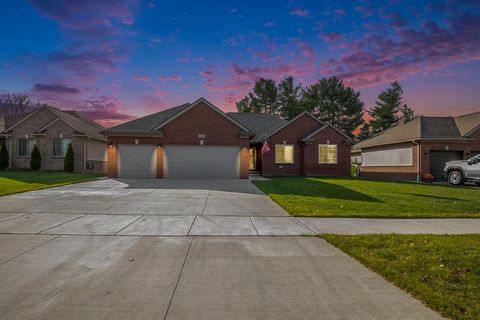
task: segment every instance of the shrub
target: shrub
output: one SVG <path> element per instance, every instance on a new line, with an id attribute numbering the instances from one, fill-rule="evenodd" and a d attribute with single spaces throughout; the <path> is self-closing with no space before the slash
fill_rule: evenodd
<path id="1" fill-rule="evenodd" d="M 425 182 L 432 182 L 434 180 L 434 176 L 428 173 L 427 173 L 422 176 L 422 180 Z"/>
<path id="2" fill-rule="evenodd" d="M 41 167 L 41 162 L 42 160 L 40 152 L 36 144 L 34 147 L 31 153 L 30 168 L 32 170 L 39 170 Z"/>
<path id="3" fill-rule="evenodd" d="M 72 145 L 73 144 L 69 143 L 66 155 L 65 154 L 64 165 L 64 171 L 69 172 L 73 172 L 74 170 L 74 155 Z"/>
<path id="4" fill-rule="evenodd" d="M 9 164 L 9 156 L 6 145 L 5 141 L 3 141 L 3 142 L 0 149 L 0 170 L 4 170 L 8 168 Z"/>

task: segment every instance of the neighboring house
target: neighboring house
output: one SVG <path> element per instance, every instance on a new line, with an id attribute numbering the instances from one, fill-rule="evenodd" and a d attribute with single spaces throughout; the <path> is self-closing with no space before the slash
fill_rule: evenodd
<path id="1" fill-rule="evenodd" d="M 446 161 L 466 159 L 480 153 L 480 111 L 456 117 L 436 117 L 418 116 L 410 121 L 401 121 L 384 131 L 353 146 L 352 155 L 361 153 L 360 177 L 364 177 L 420 181 L 422 176 L 427 173 L 432 174 L 436 181 L 445 181 L 443 170 Z"/>
<path id="2" fill-rule="evenodd" d="M 44 105 L 27 114 L 5 117 L 2 122 L 4 128 L 0 133 L 0 138 L 4 139 L 9 153 L 10 169 L 26 169 L 30 167 L 30 157 L 34 144 L 38 147 L 42 157 L 41 170 L 63 170 L 65 155 L 70 142 L 74 152 L 75 165 L 74 172 L 106 172 L 107 139 L 99 131 L 106 129 L 94 121 L 82 117 L 74 111 L 63 111 L 50 106 Z"/>
<path id="3" fill-rule="evenodd" d="M 288 122 L 270 115 L 255 113 L 225 113 L 203 98 L 191 103 L 182 105 L 122 124 L 104 131 L 109 143 L 108 160 L 108 177 L 154 178 L 248 178 L 251 171 L 258 172 L 264 176 L 283 175 L 329 175 L 348 176 L 350 171 L 350 155 L 351 139 L 332 125 L 323 123 L 307 112 Z M 262 154 L 262 146 L 265 140 L 271 150 Z"/>

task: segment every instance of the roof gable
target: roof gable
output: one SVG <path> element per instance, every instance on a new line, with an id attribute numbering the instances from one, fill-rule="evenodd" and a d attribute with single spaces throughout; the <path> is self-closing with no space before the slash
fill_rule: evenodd
<path id="1" fill-rule="evenodd" d="M 467 136 L 475 131 L 480 128 L 480 111 L 477 112 L 455 117 L 455 122 L 460 134 L 463 136 Z"/>
<path id="2" fill-rule="evenodd" d="M 205 105 L 209 107 L 216 112 L 243 130 L 247 132 L 251 131 L 250 130 L 239 122 L 218 108 L 207 100 L 205 98 L 201 97 L 191 104 L 165 121 L 153 128 L 153 130 L 157 130 L 160 129 L 169 123 L 180 117 L 180 116 L 197 106 L 203 103 Z"/>
<path id="3" fill-rule="evenodd" d="M 313 119 L 319 123 L 319 125 L 323 125 L 322 121 L 321 121 L 310 113 L 306 111 L 304 111 L 289 121 L 285 123 L 279 127 L 266 134 L 263 138 L 264 139 L 270 137 L 281 130 L 295 122 L 301 118 L 306 115 L 313 118 Z"/>
<path id="4" fill-rule="evenodd" d="M 35 131 L 42 131 L 42 130 L 55 122 L 60 119 L 79 133 L 98 139 L 105 140 L 104 136 L 99 132 L 102 127 L 97 123 L 93 124 L 91 120 L 87 120 L 78 116 L 75 116 L 69 113 L 64 112 L 56 108 L 47 105 L 43 105 L 32 112 L 26 115 L 25 117 L 18 121 L 4 131 L 10 131 L 22 123 L 33 117 L 39 113 L 45 110 L 54 114 L 58 118 L 51 122 L 42 128 Z"/>
<path id="5" fill-rule="evenodd" d="M 303 138 L 302 140 L 306 140 L 311 139 L 315 136 L 322 131 L 327 128 L 331 128 L 348 139 L 349 141 L 354 140 L 342 131 L 333 125 L 329 123 L 326 123 L 326 124 L 317 129 L 310 134 Z"/>

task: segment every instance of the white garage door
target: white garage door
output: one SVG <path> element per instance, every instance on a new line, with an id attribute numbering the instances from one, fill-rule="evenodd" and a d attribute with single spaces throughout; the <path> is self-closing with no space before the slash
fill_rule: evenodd
<path id="1" fill-rule="evenodd" d="M 128 144 L 118 144 L 118 156 L 117 160 L 118 170 L 118 176 L 121 178 L 156 178 L 156 145 L 138 144 L 140 145 Z"/>
<path id="2" fill-rule="evenodd" d="M 240 150 L 238 146 L 193 146 L 171 145 L 164 146 L 164 178 L 207 179 L 232 179 L 239 178 L 240 156 Z"/>

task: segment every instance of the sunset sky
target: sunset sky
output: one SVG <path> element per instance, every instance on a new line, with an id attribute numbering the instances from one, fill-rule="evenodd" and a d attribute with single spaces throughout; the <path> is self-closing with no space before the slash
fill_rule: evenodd
<path id="1" fill-rule="evenodd" d="M 63 109 L 76 109 L 108 126 L 186 102 L 191 102 L 203 96 L 225 111 L 234 111 L 236 101 L 250 91 L 257 77 L 266 77 L 278 80 L 290 75 L 298 82 L 308 85 L 323 77 L 334 75 L 361 92 L 367 108 L 372 106 L 376 95 L 392 81 L 399 80 L 404 88 L 406 101 L 418 114 L 437 115 L 456 115 L 480 110 L 480 0 L 427 1 L 269 1 L 156 1 L 34 0 L 28 1 L 2 1 L 0 18 L 0 92 L 26 92 L 36 99 Z"/>

